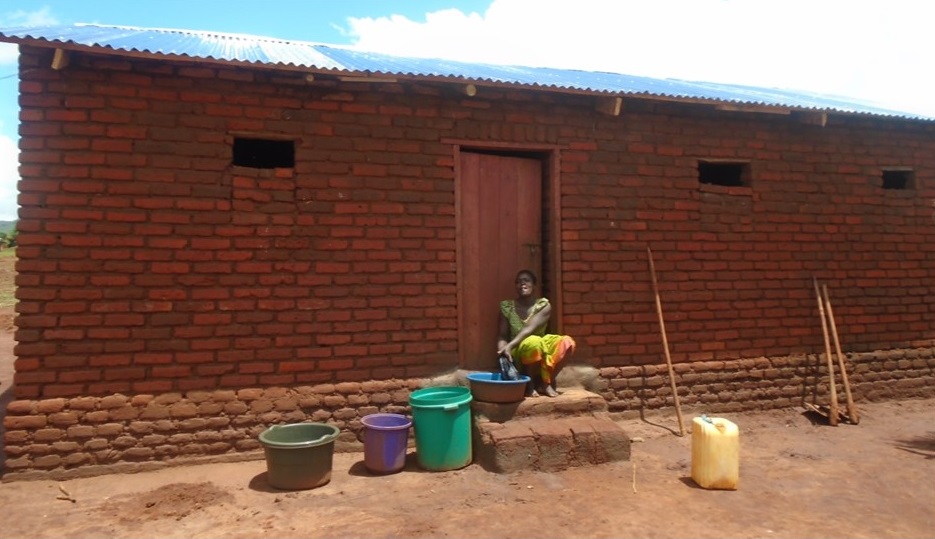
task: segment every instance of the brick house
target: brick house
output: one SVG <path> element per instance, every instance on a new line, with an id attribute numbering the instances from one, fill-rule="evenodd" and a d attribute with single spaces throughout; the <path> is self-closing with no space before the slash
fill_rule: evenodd
<path id="1" fill-rule="evenodd" d="M 672 405 L 646 249 L 652 248 L 681 405 L 709 412 L 797 406 L 811 393 L 827 397 L 823 339 L 812 278 L 828 286 L 857 401 L 935 396 L 935 122 L 804 94 L 571 71 L 496 67 L 396 58 L 301 43 L 203 33 L 78 25 L 66 27 L 0 30 L 0 41 L 20 44 L 21 166 L 15 387 L 5 418 L 6 474 L 21 476 L 78 474 L 190 460 L 256 458 L 257 434 L 273 423 L 311 420 L 337 423 L 350 441 L 362 415 L 379 411 L 406 412 L 409 392 L 453 371 L 493 369 L 496 300 L 512 296 L 512 277 L 519 268 L 534 268 L 554 306 L 553 325 L 579 342 L 575 362 L 592 370 L 591 386 L 618 413 Z"/>

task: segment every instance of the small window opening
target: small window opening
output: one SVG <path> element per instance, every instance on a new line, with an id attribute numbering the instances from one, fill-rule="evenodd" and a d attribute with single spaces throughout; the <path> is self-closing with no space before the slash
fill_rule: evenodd
<path id="1" fill-rule="evenodd" d="M 706 184 L 724 186 L 730 187 L 749 186 L 749 163 L 743 163 L 709 162 L 699 161 L 698 165 L 699 183 Z"/>
<path id="2" fill-rule="evenodd" d="M 882 189 L 888 189 L 899 190 L 912 189 L 914 186 L 914 175 L 912 170 L 882 170 Z"/>
<path id="3" fill-rule="evenodd" d="M 233 165 L 238 166 L 263 169 L 282 168 L 293 168 L 295 164 L 295 150 L 294 141 L 288 140 L 276 140 L 245 138 L 235 138 L 233 146 Z"/>

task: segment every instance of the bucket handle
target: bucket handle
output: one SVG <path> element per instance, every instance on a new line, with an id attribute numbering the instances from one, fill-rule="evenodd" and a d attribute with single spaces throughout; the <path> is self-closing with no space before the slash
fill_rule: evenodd
<path id="1" fill-rule="evenodd" d="M 312 444 L 316 444 L 320 442 L 324 442 L 330 435 L 328 434 L 324 434 L 326 435 L 323 435 L 319 438 L 315 440 L 307 442 L 307 443 Z"/>
<path id="2" fill-rule="evenodd" d="M 457 404 L 452 403 L 454 404 L 447 404 L 443 406 L 443 410 L 446 411 L 451 411 L 455 410 L 460 406 Z"/>

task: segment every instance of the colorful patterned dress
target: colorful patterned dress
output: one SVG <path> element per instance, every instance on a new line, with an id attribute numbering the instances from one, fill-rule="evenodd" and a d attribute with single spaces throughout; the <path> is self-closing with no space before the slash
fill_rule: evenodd
<path id="1" fill-rule="evenodd" d="M 540 363 L 540 373 L 543 384 L 551 384 L 555 367 L 562 362 L 569 351 L 574 351 L 576 343 L 570 336 L 550 334 L 545 333 L 547 323 L 535 328 L 533 335 L 528 336 L 516 347 L 511 351 L 511 355 L 525 365 Z M 500 310 L 509 322 L 511 339 L 516 336 L 533 316 L 544 308 L 549 305 L 549 300 L 541 297 L 530 309 L 526 319 L 522 319 L 516 312 L 514 300 L 505 300 L 500 302 Z"/>

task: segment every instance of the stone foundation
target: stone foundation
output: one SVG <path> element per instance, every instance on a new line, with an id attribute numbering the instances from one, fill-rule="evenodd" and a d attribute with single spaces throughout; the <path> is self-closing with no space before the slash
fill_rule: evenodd
<path id="1" fill-rule="evenodd" d="M 316 385 L 312 386 L 257 388 L 148 395 L 61 398 L 11 401 L 4 420 L 6 461 L 3 479 L 63 478 L 142 470 L 169 465 L 264 458 L 257 436 L 272 424 L 308 421 L 334 423 L 344 431 L 336 443 L 336 451 L 359 451 L 362 447 L 356 436 L 363 416 L 377 412 L 409 414 L 409 392 L 431 385 L 467 385 L 462 371 L 431 379 L 396 380 Z M 674 365 L 681 407 L 715 413 L 803 406 L 802 402 L 828 403 L 827 375 L 822 357 L 800 356 L 700 362 Z M 923 348 L 848 355 L 848 375 L 855 402 L 935 396 L 935 350 Z M 636 415 L 642 410 L 673 406 L 673 402 L 666 364 L 597 368 L 569 365 L 559 379 L 562 386 L 578 385 L 603 397 L 612 416 Z M 838 391 L 843 395 L 838 372 Z"/>
<path id="2" fill-rule="evenodd" d="M 329 384 L 292 388 L 258 388 L 149 395 L 64 398 L 13 401 L 8 405 L 5 420 L 6 479 L 23 474 L 29 477 L 71 477 L 88 474 L 85 468 L 94 468 L 97 473 L 106 473 L 107 467 L 122 463 L 121 471 L 148 469 L 145 463 L 173 461 L 177 459 L 219 461 L 264 458 L 258 435 L 272 424 L 310 421 L 334 424 L 344 431 L 336 442 L 336 451 L 358 450 L 362 447 L 355 434 L 361 428 L 360 417 L 379 412 L 409 414 L 408 398 L 411 391 L 426 384 L 426 380 Z"/>
<path id="3" fill-rule="evenodd" d="M 764 357 L 725 361 L 706 361 L 673 365 L 681 407 L 718 413 L 801 407 L 805 401 L 826 404 L 829 400 L 828 377 L 824 355 L 811 354 L 802 356 Z M 855 401 L 878 401 L 935 396 L 935 348 L 922 348 L 847 354 L 845 364 L 852 395 Z M 602 368 L 588 388 L 606 399 L 611 413 L 624 417 L 636 416 L 640 410 L 665 408 L 674 405 L 667 367 L 664 363 L 652 365 Z M 835 362 L 836 385 L 841 403 L 844 393 L 841 375 Z"/>

